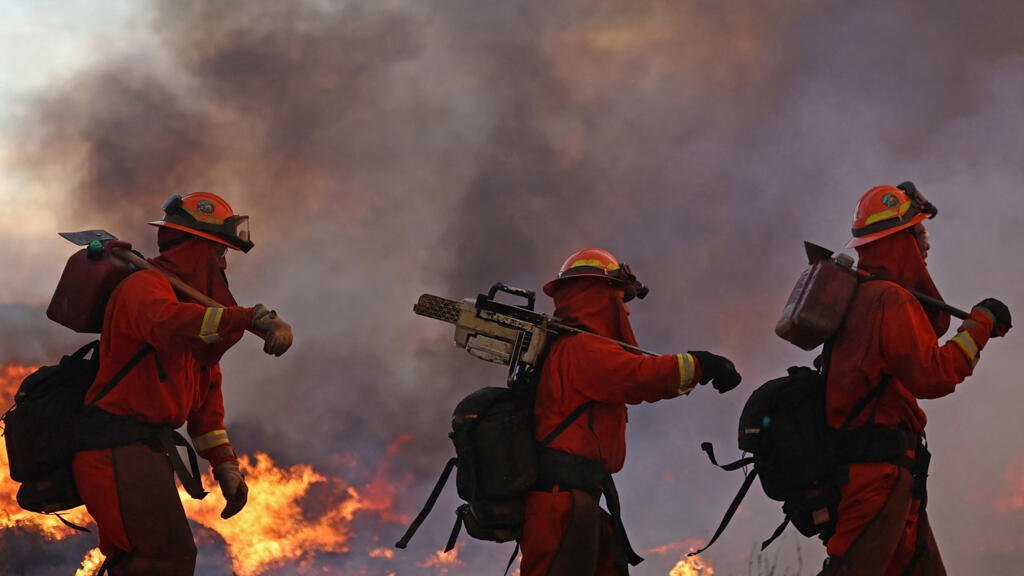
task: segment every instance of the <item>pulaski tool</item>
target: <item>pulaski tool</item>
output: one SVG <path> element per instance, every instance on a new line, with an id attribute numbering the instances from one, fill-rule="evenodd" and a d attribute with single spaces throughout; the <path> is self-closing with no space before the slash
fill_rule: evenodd
<path id="1" fill-rule="evenodd" d="M 112 282 L 107 282 L 109 290 L 106 294 L 108 298 L 116 283 L 134 269 L 139 270 L 154 270 L 165 276 L 175 289 L 203 306 L 220 308 L 224 306 L 193 287 L 172 273 L 150 263 L 140 254 L 127 247 L 107 245 L 119 239 L 105 230 L 86 230 L 75 232 L 62 232 L 58 234 L 73 244 L 87 247 L 80 253 L 72 256 L 72 260 L 79 258 L 94 262 L 102 262 L 106 252 L 120 262 L 122 271 L 117 273 L 110 273 L 114 278 Z M 51 318 L 79 332 L 99 332 L 91 327 L 100 325 L 98 321 L 81 322 L 77 325 L 73 326 L 55 318 L 55 314 L 61 314 L 62 300 L 59 296 L 62 292 L 60 284 L 48 311 Z M 79 286 L 71 286 L 67 292 L 76 296 L 75 290 Z M 247 330 L 264 339 L 264 335 L 255 332 L 251 327 Z M 102 320 L 102 306 L 99 306 L 100 316 L 98 320 Z M 72 268 L 70 259 L 68 269 Z"/>
<path id="2" fill-rule="evenodd" d="M 965 319 L 969 318 L 969 313 L 948 304 L 942 301 L 912 289 L 905 288 L 923 304 L 943 311 L 960 319 Z M 824 247 L 804 241 L 805 249 L 810 265 L 825 260 L 833 259 L 834 252 Z M 836 263 L 864 277 L 871 277 L 868 273 L 855 268 L 852 258 L 845 254 L 837 254 L 834 259 Z"/>

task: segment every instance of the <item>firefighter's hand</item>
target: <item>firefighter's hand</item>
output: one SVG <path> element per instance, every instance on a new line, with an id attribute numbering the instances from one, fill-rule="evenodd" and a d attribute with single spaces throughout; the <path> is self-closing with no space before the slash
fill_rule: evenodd
<path id="1" fill-rule="evenodd" d="M 293 338 L 291 326 L 280 318 L 276 313 L 260 303 L 253 307 L 252 320 L 252 329 L 265 340 L 264 353 L 280 356 L 288 350 L 292 344 Z"/>
<path id="2" fill-rule="evenodd" d="M 248 489 L 243 476 L 236 461 L 227 461 L 216 466 L 213 471 L 214 477 L 219 483 L 221 490 L 226 502 L 225 506 L 221 513 L 221 518 L 226 519 L 231 517 L 243 509 L 247 501 Z"/>
<path id="3" fill-rule="evenodd" d="M 731 360 L 724 357 L 704 351 L 693 351 L 688 352 L 696 358 L 702 370 L 702 377 L 699 384 L 711 383 L 718 393 L 725 393 L 739 385 L 742 379 Z"/>
<path id="4" fill-rule="evenodd" d="M 977 304 L 972 311 L 979 310 L 986 312 L 994 319 L 994 326 L 991 335 L 993 337 L 1000 337 L 1005 335 L 1012 327 L 1012 321 L 1011 314 L 1007 306 L 999 300 L 994 298 L 987 298 Z"/>

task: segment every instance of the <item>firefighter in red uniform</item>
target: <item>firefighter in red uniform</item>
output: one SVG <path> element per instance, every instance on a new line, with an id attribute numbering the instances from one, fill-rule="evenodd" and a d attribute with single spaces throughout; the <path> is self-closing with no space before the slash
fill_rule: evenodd
<path id="1" fill-rule="evenodd" d="M 544 286 L 544 292 L 554 299 L 557 318 L 597 335 L 581 334 L 558 338 L 551 346 L 541 372 L 535 404 L 535 437 L 540 441 L 555 436 L 540 453 L 540 482 L 526 495 L 526 520 L 520 542 L 523 554 L 521 566 L 522 576 L 564 576 L 619 575 L 641 560 L 630 548 L 619 515 L 618 499 L 609 475 L 622 469 L 625 457 L 626 405 L 657 401 L 688 394 L 697 383 L 711 382 L 722 393 L 738 385 L 741 379 L 730 360 L 704 351 L 652 357 L 631 352 L 606 338 L 636 346 L 625 303 L 635 297 L 644 298 L 648 289 L 608 251 L 587 248 L 572 255 L 562 267 L 557 278 Z M 599 508 L 598 500 L 603 492 L 610 513 Z"/>
<path id="2" fill-rule="evenodd" d="M 280 356 L 292 345 L 291 327 L 262 305 L 251 308 L 236 305 L 225 276 L 227 248 L 247 252 L 253 245 L 248 236 L 247 217 L 235 215 L 226 201 L 213 194 L 201 192 L 171 198 L 164 206 L 165 219 L 156 222 L 160 255 L 149 261 L 156 267 L 174 274 L 224 307 L 205 307 L 177 294 L 168 280 L 158 271 L 138 271 L 118 285 L 106 308 L 100 347 L 100 370 L 86 397 L 87 403 L 100 399 L 83 420 L 83 449 L 76 453 L 73 464 L 77 488 L 99 529 L 100 547 L 107 558 L 106 566 L 113 575 L 192 575 L 197 551 L 173 480 L 172 467 L 182 463 L 170 439 L 172 430 L 185 424 L 198 453 L 210 462 L 227 504 L 220 516 L 227 519 L 243 508 L 248 492 L 225 428 L 219 359 L 250 327 L 265 338 L 265 352 Z M 183 483 L 194 497 L 202 497 L 202 488 L 178 471 Z M 122 377 L 112 389 L 104 388 L 120 371 Z"/>
<path id="3" fill-rule="evenodd" d="M 859 257 L 858 268 L 878 279 L 861 283 L 846 315 L 845 323 L 836 336 L 829 362 L 826 403 L 829 426 L 840 431 L 848 464 L 848 478 L 841 484 L 836 526 L 826 545 L 829 556 L 821 574 L 850 576 L 915 575 L 945 575 L 945 570 L 925 513 L 928 454 L 924 440 L 926 417 L 917 400 L 945 397 L 974 370 L 980 351 L 991 337 L 1003 336 L 1011 327 L 1011 314 L 1002 302 L 989 298 L 974 307 L 953 338 L 939 346 L 938 340 L 950 326 L 947 313 L 921 305 L 907 288 L 941 299 L 925 265 L 929 244 L 923 221 L 937 212 L 909 181 L 897 187 L 877 186 L 865 193 L 858 206 L 849 247 L 855 247 Z"/>

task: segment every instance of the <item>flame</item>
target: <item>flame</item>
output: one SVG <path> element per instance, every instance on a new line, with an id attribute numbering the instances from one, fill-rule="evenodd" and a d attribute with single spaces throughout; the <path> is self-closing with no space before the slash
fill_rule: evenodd
<path id="1" fill-rule="evenodd" d="M 467 565 L 458 557 L 462 543 L 458 543 L 456 547 L 449 552 L 445 552 L 440 549 L 423 561 L 415 563 L 419 567 L 427 568 L 430 567 L 439 568 L 441 574 L 447 574 L 451 568 L 462 568 Z"/>
<path id="2" fill-rule="evenodd" d="M 213 493 L 200 501 L 193 500 L 179 489 L 186 512 L 190 519 L 210 530 L 197 534 L 200 539 L 214 532 L 224 540 L 235 575 L 254 576 L 294 561 L 301 573 L 314 570 L 312 559 L 319 553 L 348 553 L 353 521 L 360 514 L 373 514 L 382 521 L 404 523 L 409 519 L 392 511 L 394 497 L 404 486 L 392 482 L 389 476 L 391 461 L 410 437 L 402 436 L 391 445 L 371 481 L 357 489 L 339 478 L 327 477 L 305 463 L 282 468 L 264 453 L 240 457 L 240 464 L 250 490 L 246 508 L 228 521 L 218 517 L 224 504 L 211 472 L 204 475 L 204 485 Z M 6 445 L 0 441 L 0 530 L 17 526 L 32 531 L 52 540 L 59 540 L 76 533 L 54 517 L 24 511 L 16 502 L 18 484 L 9 477 Z M 0 407 L 9 406 L 22 379 L 34 371 L 34 366 L 0 365 Z M 103 554 L 94 548 L 83 559 L 76 576 L 92 575 L 102 562 Z M 92 521 L 83 506 L 64 514 L 65 519 L 85 526 Z M 454 553 L 431 560 L 429 566 L 463 566 Z M 379 548 L 369 552 L 370 557 L 388 560 L 394 557 L 393 550 Z M 410 476 L 402 482 L 412 482 Z M 309 493 L 315 488 L 315 497 Z"/>
<path id="3" fill-rule="evenodd" d="M 668 576 L 713 576 L 714 570 L 710 563 L 698 557 L 682 557 L 670 571 Z"/>
<path id="4" fill-rule="evenodd" d="M 87 553 L 86 557 L 82 560 L 81 567 L 76 571 L 75 576 L 93 576 L 101 566 L 104 560 L 104 557 L 102 553 L 98 548 L 94 548 Z"/>

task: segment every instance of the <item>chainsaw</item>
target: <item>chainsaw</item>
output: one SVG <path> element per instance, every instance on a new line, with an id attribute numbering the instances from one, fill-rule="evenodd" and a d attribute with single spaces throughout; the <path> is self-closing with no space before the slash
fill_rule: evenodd
<path id="1" fill-rule="evenodd" d="M 416 314 L 455 325 L 454 341 L 457 346 L 465 349 L 473 356 L 494 363 L 509 366 L 508 381 L 511 385 L 523 376 L 536 370 L 542 360 L 548 344 L 552 336 L 586 333 L 614 342 L 625 349 L 636 353 L 653 356 L 657 354 L 623 342 L 595 334 L 584 329 L 569 325 L 555 317 L 535 311 L 535 295 L 533 291 L 509 286 L 503 283 L 495 283 L 487 293 L 457 301 L 429 294 L 422 294 L 413 309 Z M 500 292 L 525 299 L 525 304 L 509 304 L 495 300 Z"/>

